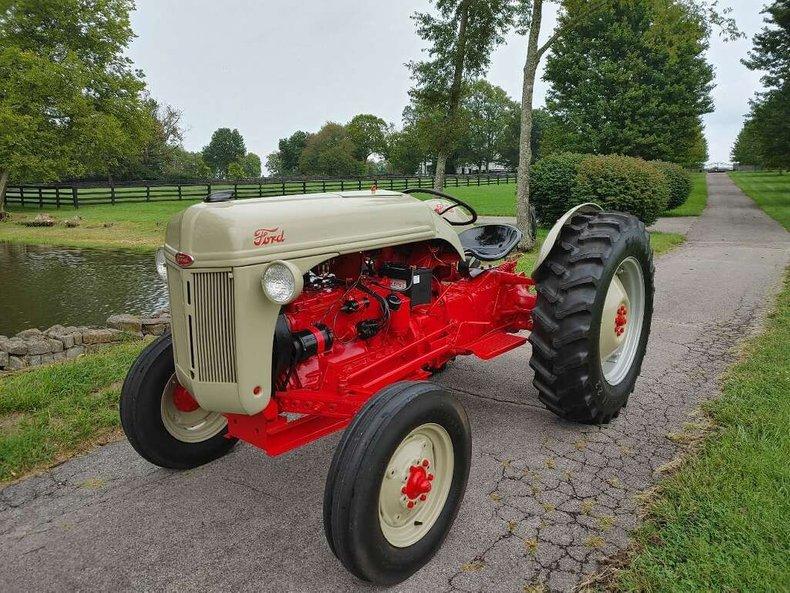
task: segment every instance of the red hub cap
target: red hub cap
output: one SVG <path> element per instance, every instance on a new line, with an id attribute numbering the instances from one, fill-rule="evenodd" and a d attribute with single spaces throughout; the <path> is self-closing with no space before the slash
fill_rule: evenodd
<path id="1" fill-rule="evenodd" d="M 173 401 L 176 408 L 182 412 L 192 412 L 198 409 L 200 406 L 190 393 L 180 384 L 176 384 L 173 389 Z"/>
<path id="2" fill-rule="evenodd" d="M 423 501 L 427 500 L 427 495 L 431 490 L 432 486 L 431 482 L 434 478 L 434 475 L 429 473 L 427 469 L 430 465 L 428 460 L 424 459 L 421 465 L 411 466 L 409 470 L 409 475 L 401 491 L 407 496 L 409 500 L 407 506 L 412 508 L 416 499 Z"/>
<path id="3" fill-rule="evenodd" d="M 627 317 L 628 311 L 625 305 L 621 305 L 617 310 L 617 315 L 615 319 L 615 332 L 617 336 L 621 336 L 624 332 L 627 324 Z"/>

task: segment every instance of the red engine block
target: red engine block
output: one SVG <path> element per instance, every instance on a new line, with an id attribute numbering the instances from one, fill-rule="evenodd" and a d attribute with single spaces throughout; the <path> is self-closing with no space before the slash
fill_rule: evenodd
<path id="1" fill-rule="evenodd" d="M 425 379 L 457 355 L 473 354 L 483 359 L 489 359 L 525 343 L 527 338 L 513 334 L 532 327 L 531 314 L 536 299 L 531 278 L 515 272 L 515 260 L 472 275 L 460 273 L 458 255 L 439 245 L 421 244 L 402 248 L 389 248 L 373 253 L 346 255 L 327 262 L 316 270 L 320 278 L 330 278 L 326 286 L 308 287 L 284 312 L 292 333 L 315 329 L 316 323 L 328 327 L 333 337 L 331 347 L 292 366 L 274 394 L 267 409 L 255 416 L 228 414 L 229 434 L 259 446 L 272 456 L 284 452 L 344 427 L 370 396 L 387 385 L 403 379 Z M 407 296 L 392 289 L 393 279 L 379 274 L 385 262 L 432 269 L 431 302 L 412 306 Z M 382 320 L 384 309 L 376 295 L 385 299 L 395 291 L 401 303 L 371 338 L 360 337 L 359 322 Z"/>

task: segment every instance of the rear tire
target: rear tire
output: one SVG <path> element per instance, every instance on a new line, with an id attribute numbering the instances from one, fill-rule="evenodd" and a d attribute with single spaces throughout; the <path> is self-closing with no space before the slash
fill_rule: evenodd
<path id="1" fill-rule="evenodd" d="M 429 561 L 441 545 L 455 518 L 466 488 L 471 456 L 471 438 L 467 416 L 458 401 L 437 385 L 426 382 L 403 381 L 389 386 L 369 400 L 346 430 L 336 450 L 327 479 L 324 501 L 324 529 L 331 549 L 344 566 L 358 578 L 382 585 L 391 585 L 405 580 Z"/>
<path id="2" fill-rule="evenodd" d="M 217 414 L 207 412 L 199 408 L 186 418 L 196 418 L 195 428 L 181 427 L 167 417 L 167 423 L 171 428 L 166 428 L 166 414 L 174 409 L 162 399 L 168 396 L 168 386 L 176 383 L 171 334 L 165 334 L 144 349 L 127 374 L 121 393 L 120 414 L 122 427 L 132 447 L 146 460 L 161 467 L 173 469 L 190 469 L 204 464 L 227 454 L 235 444 L 237 439 L 224 437 L 227 432 L 227 422 Z M 181 435 L 180 439 L 173 434 Z"/>
<path id="3" fill-rule="evenodd" d="M 532 314 L 534 327 L 529 339 L 532 345 L 531 367 L 535 370 L 534 384 L 541 400 L 553 413 L 570 420 L 596 424 L 609 422 L 626 404 L 640 371 L 649 335 L 653 307 L 654 269 L 648 234 L 643 223 L 632 215 L 614 212 L 577 213 L 564 225 L 554 247 L 534 275 L 538 292 L 537 304 Z"/>

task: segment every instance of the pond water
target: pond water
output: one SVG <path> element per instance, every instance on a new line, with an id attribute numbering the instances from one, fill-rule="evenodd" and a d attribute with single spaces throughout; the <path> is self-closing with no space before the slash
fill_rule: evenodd
<path id="1" fill-rule="evenodd" d="M 118 250 L 80 249 L 43 246 L 19 245 L 0 242 L 0 335 L 10 336 L 19 331 L 33 327 L 45 329 L 55 324 L 70 325 L 104 325 L 108 316 L 118 313 L 149 314 L 168 305 L 166 286 L 156 272 L 153 254 L 142 254 Z"/>

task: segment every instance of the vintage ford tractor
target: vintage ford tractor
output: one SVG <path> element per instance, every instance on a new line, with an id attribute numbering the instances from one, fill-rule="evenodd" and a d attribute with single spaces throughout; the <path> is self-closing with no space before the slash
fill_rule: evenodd
<path id="1" fill-rule="evenodd" d="M 172 218 L 157 263 L 168 284 L 173 330 L 147 347 L 130 370 L 123 387 L 120 411 L 123 428 L 132 446 L 148 461 L 166 468 L 192 468 L 227 454 L 239 439 L 276 456 L 336 431 L 344 430 L 328 471 L 323 505 L 325 534 L 330 548 L 346 568 L 361 579 L 387 585 L 402 581 L 423 566 L 439 548 L 459 509 L 469 473 L 471 453 L 470 426 L 463 407 L 444 387 L 427 380 L 460 354 L 489 360 L 531 341 L 534 383 L 541 401 L 553 412 L 570 420 L 600 424 L 616 417 L 632 392 L 646 348 L 653 305 L 653 265 L 648 233 L 636 217 L 586 204 L 572 209 L 557 222 L 543 243 L 532 277 L 517 271 L 517 260 L 508 258 L 522 237 L 517 228 L 500 224 L 473 226 L 477 213 L 461 200 L 432 190 L 371 191 L 235 200 L 216 194 Z M 417 191 L 439 196 L 423 201 L 409 195 Z"/>

